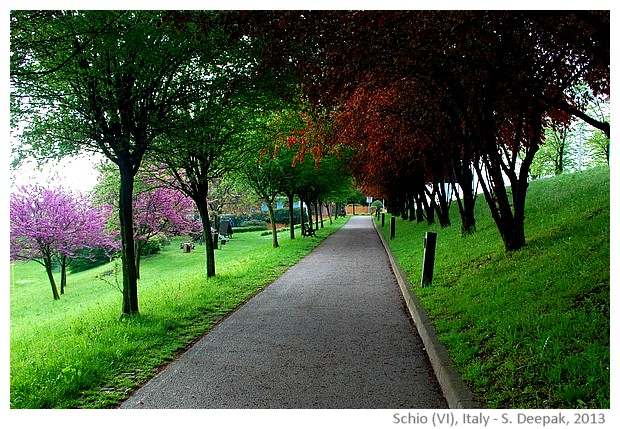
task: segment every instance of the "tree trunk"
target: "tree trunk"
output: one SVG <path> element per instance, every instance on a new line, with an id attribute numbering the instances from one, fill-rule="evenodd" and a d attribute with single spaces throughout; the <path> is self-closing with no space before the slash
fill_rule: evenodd
<path id="1" fill-rule="evenodd" d="M 53 294 L 53 299 L 55 300 L 59 300 L 60 296 L 58 290 L 53 274 L 52 269 L 52 263 L 51 256 L 48 256 L 44 257 L 44 264 L 52 290 Z"/>
<path id="2" fill-rule="evenodd" d="M 308 217 L 308 221 L 307 225 L 309 229 L 307 232 L 306 230 L 306 234 L 310 235 L 312 232 L 313 228 L 313 224 L 312 213 L 311 204 L 308 202 L 306 202 L 307 212 Z"/>
<path id="3" fill-rule="evenodd" d="M 211 212 L 214 214 L 214 218 L 213 225 L 215 230 L 219 233 L 220 225 L 220 215 L 212 210 Z M 214 248 L 218 249 L 217 248 L 217 244 L 216 246 L 214 242 Z M 213 207 L 211 208 L 213 209 Z"/>
<path id="4" fill-rule="evenodd" d="M 60 262 L 61 268 L 61 281 L 60 294 L 63 295 L 64 293 L 67 281 L 67 259 L 66 255 L 62 255 L 61 258 Z"/>
<path id="5" fill-rule="evenodd" d="M 515 247 L 511 250 L 516 250 L 526 245 L 524 228 L 525 218 L 525 206 L 527 191 L 529 186 L 528 177 L 529 171 L 535 155 L 539 149 L 543 131 L 541 118 L 541 114 L 533 114 L 530 125 L 532 132 L 530 143 L 522 160 L 519 170 L 519 177 L 511 179 L 511 185 L 513 189 L 512 195 L 514 211 L 514 243 Z"/>
<path id="6" fill-rule="evenodd" d="M 134 176 L 133 168 L 130 164 L 119 161 L 120 180 L 119 201 L 119 213 L 122 247 L 123 295 L 123 302 L 122 315 L 129 315 L 138 314 L 137 274 L 135 262 L 135 253 L 133 223 L 133 198 Z"/>
<path id="7" fill-rule="evenodd" d="M 416 221 L 418 223 L 422 223 L 424 220 L 424 208 L 419 193 L 414 193 L 413 197 L 415 201 L 415 205 Z"/>
<path id="8" fill-rule="evenodd" d="M 139 241 L 137 241 L 133 244 L 135 244 L 135 256 L 136 274 L 136 278 L 140 280 L 140 272 L 141 254 L 142 248 L 145 246 Z"/>
<path id="9" fill-rule="evenodd" d="M 610 140 L 611 139 L 607 138 L 606 148 L 605 150 L 605 154 L 608 167 L 610 164 Z"/>
<path id="10" fill-rule="evenodd" d="M 411 223 L 416 217 L 416 206 L 415 202 L 414 193 L 413 192 L 409 192 L 407 193 L 408 209 L 409 207 L 408 214 L 408 219 Z"/>
<path id="11" fill-rule="evenodd" d="M 325 206 L 327 210 L 328 218 L 331 226 L 333 224 L 331 212 L 330 205 L 331 207 L 331 203 L 326 203 Z"/>
<path id="12" fill-rule="evenodd" d="M 401 199 L 400 197 L 401 202 L 400 207 L 401 207 L 400 212 L 400 216 L 403 221 L 408 219 L 409 217 L 409 212 L 411 208 L 409 206 L 409 201 L 407 197 L 407 193 L 402 191 L 401 195 Z"/>
<path id="13" fill-rule="evenodd" d="M 320 218 L 319 209 L 319 205 L 317 201 L 314 201 L 315 220 L 315 231 L 318 231 L 319 229 L 319 216 Z"/>
<path id="14" fill-rule="evenodd" d="M 456 186 L 453 184 L 456 194 L 458 207 L 461 220 L 461 236 L 464 237 L 472 234 L 476 231 L 474 211 L 474 199 L 470 189 L 467 191 L 463 190 L 462 197 L 456 190 Z M 462 185 L 460 189 L 463 189 Z"/>
<path id="15" fill-rule="evenodd" d="M 197 206 L 201 219 L 201 220 L 205 242 L 206 264 L 206 278 L 213 277 L 216 275 L 215 257 L 213 237 L 211 230 L 211 225 L 209 217 L 209 213 L 208 204 L 206 198 L 199 197 L 193 200 Z"/>
<path id="16" fill-rule="evenodd" d="M 443 228 L 449 227 L 451 223 L 449 215 L 449 205 L 447 199 L 447 195 L 445 189 L 445 183 L 437 181 L 433 184 L 434 190 L 433 194 L 436 196 L 436 201 L 438 202 L 436 206 L 440 224 L 440 227 Z M 435 198 L 432 199 L 435 201 Z"/>
<path id="17" fill-rule="evenodd" d="M 516 222 L 509 202 L 501 171 L 497 172 L 489 171 L 490 175 L 491 183 L 487 183 L 482 174 L 480 167 L 476 165 L 476 168 L 485 197 L 503 242 L 504 246 L 506 252 L 517 250 L 525 245 L 525 241 L 523 227 L 523 223 Z M 487 158 L 485 164 L 488 170 L 492 165 Z"/>
<path id="18" fill-rule="evenodd" d="M 419 199 L 421 202 L 425 212 L 426 213 L 427 225 L 433 225 L 435 222 L 435 216 L 434 205 L 432 201 L 428 202 L 425 192 L 425 185 L 419 194 Z"/>
<path id="19" fill-rule="evenodd" d="M 274 248 L 278 248 L 279 247 L 277 234 L 277 226 L 275 220 L 275 215 L 272 202 L 268 202 L 267 205 L 271 224 L 272 236 L 272 243 Z"/>
<path id="20" fill-rule="evenodd" d="M 564 155 L 566 142 L 567 130 L 563 130 L 561 138 L 562 139 L 558 138 L 558 142 L 559 146 L 557 156 L 557 160 L 555 163 L 555 174 L 558 175 L 563 173 L 564 167 Z"/>
<path id="21" fill-rule="evenodd" d="M 462 192 L 462 207 L 460 211 L 462 224 L 461 227 L 461 235 L 465 236 L 473 234 L 476 230 L 474 209 L 475 207 L 475 196 L 473 182 L 473 173 L 471 164 L 462 161 L 457 173 L 457 180 Z"/>
<path id="22" fill-rule="evenodd" d="M 304 201 L 300 196 L 300 207 L 301 227 L 301 231 L 302 237 L 305 237 L 306 235 L 305 219 L 304 206 Z"/>
<path id="23" fill-rule="evenodd" d="M 290 238 L 291 240 L 295 239 L 295 232 L 294 211 L 294 194 L 290 192 L 287 196 L 289 202 L 288 207 L 289 205 L 289 218 L 290 234 Z"/>

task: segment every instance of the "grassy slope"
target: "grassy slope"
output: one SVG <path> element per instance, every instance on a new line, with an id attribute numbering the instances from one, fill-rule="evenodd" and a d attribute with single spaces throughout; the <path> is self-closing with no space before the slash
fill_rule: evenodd
<path id="1" fill-rule="evenodd" d="M 206 281 L 204 275 L 204 246 L 196 246 L 196 252 L 182 254 L 177 241 L 165 248 L 161 254 L 143 259 L 139 284 L 140 317 L 119 319 L 122 296 L 113 283 L 113 276 L 106 276 L 107 283 L 97 278 L 98 274 L 111 270 L 111 264 L 81 273 L 69 274 L 66 293 L 55 303 L 43 268 L 34 262 L 14 264 L 11 275 L 11 408 L 63 408 L 112 406 L 126 396 L 127 392 L 153 375 L 157 367 L 171 359 L 197 337 L 242 302 L 273 280 L 318 245 L 321 240 L 344 224 L 339 220 L 317 232 L 319 238 L 301 238 L 291 241 L 287 232 L 279 235 L 280 248 L 272 249 L 271 236 L 261 237 L 259 232 L 236 234 L 229 244 L 216 251 L 218 275 Z"/>
<path id="2" fill-rule="evenodd" d="M 506 255 L 484 199 L 480 197 L 476 205 L 477 234 L 464 238 L 460 237 L 460 220 L 454 204 L 452 215 L 453 226 L 442 230 L 437 227 L 397 220 L 396 237 L 390 245 L 403 269 L 407 272 L 416 292 L 438 329 L 464 379 L 471 387 L 477 399 L 484 407 L 515 408 L 608 408 L 610 404 L 610 179 L 608 167 L 532 182 L 528 193 L 526 211 L 526 248 Z M 435 271 L 432 287 L 419 288 L 424 235 L 427 230 L 438 232 Z M 382 232 L 389 237 L 389 221 Z"/>

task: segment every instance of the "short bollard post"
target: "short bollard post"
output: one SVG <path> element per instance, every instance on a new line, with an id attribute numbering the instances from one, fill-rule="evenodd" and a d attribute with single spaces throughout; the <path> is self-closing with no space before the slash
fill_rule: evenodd
<path id="1" fill-rule="evenodd" d="M 395 217 L 391 217 L 390 220 L 390 238 L 392 241 L 395 237 Z"/>
<path id="2" fill-rule="evenodd" d="M 385 213 L 381 213 L 381 216 L 382 228 L 385 227 Z"/>
<path id="3" fill-rule="evenodd" d="M 435 254 L 436 244 L 436 238 L 437 234 L 434 232 L 427 232 L 424 241 L 424 252 L 422 273 L 421 286 L 423 287 L 432 283 L 432 279 L 433 275 Z"/>

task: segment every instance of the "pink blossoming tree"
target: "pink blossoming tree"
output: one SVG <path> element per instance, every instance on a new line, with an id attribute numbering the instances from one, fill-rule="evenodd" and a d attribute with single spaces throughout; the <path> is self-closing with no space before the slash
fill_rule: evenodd
<path id="1" fill-rule="evenodd" d="M 36 185 L 28 185 L 21 187 L 10 196 L 10 252 L 11 260 L 33 260 L 44 266 L 51 285 L 54 299 L 59 299 L 60 295 L 52 272 L 53 260 L 59 260 L 61 267 L 61 290 L 63 293 L 66 283 L 66 269 L 70 260 L 78 250 L 96 247 L 114 247 L 111 237 L 106 231 L 107 214 L 104 210 L 94 207 L 81 195 L 59 187 L 55 188 Z"/>
<path id="2" fill-rule="evenodd" d="M 200 224 L 194 217 L 193 201 L 180 192 L 174 189 L 159 187 L 140 192 L 134 198 L 134 239 L 137 277 L 140 278 L 140 260 L 143 249 L 151 239 L 159 234 L 163 234 L 167 236 L 188 234 L 192 231 L 200 230 Z"/>

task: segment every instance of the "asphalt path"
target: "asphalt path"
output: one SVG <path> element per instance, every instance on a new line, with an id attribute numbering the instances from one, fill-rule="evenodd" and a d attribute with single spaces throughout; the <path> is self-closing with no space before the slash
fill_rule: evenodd
<path id="1" fill-rule="evenodd" d="M 219 324 L 186 352 L 123 402 L 121 408 L 190 409 L 289 409 L 347 409 L 448 408 L 416 329 L 406 312 L 397 282 L 391 270 L 388 258 L 369 217 L 351 217 L 347 224 L 327 239 L 310 254 Z"/>

